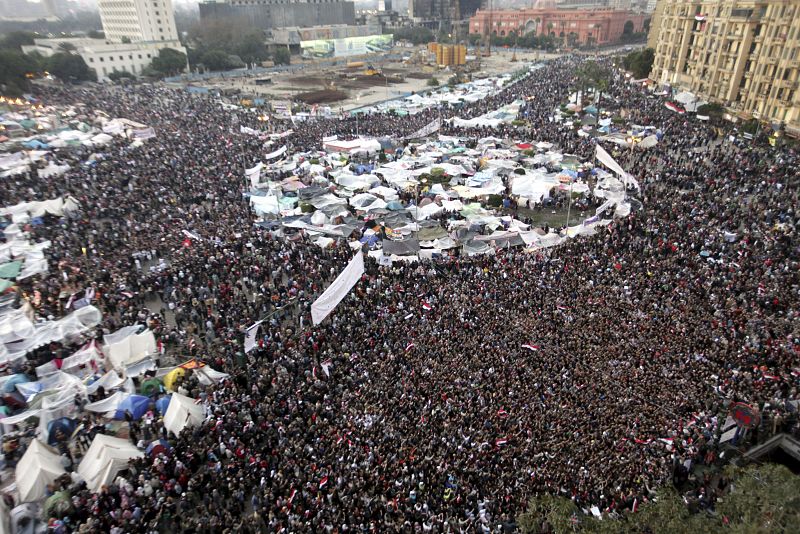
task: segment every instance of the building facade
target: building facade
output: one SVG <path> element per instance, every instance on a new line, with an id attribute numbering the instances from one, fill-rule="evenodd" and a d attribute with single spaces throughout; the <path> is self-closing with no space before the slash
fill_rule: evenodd
<path id="1" fill-rule="evenodd" d="M 171 0 L 97 0 L 106 41 L 119 43 L 125 41 L 135 42 L 178 41 L 178 37 Z"/>
<path id="2" fill-rule="evenodd" d="M 334 25 L 353 25 L 355 21 L 355 9 L 353 1 L 325 0 L 290 1 L 282 0 L 224 0 L 218 1 L 203 2 L 199 4 L 199 13 L 202 20 L 221 18 L 237 18 L 256 28 L 263 29 L 293 27 L 304 27 Z"/>
<path id="3" fill-rule="evenodd" d="M 704 99 L 722 104 L 737 116 L 785 124 L 788 133 L 800 134 L 800 91 L 798 87 L 798 74 L 800 70 L 800 3 L 778 0 L 754 1 L 693 1 L 659 0 L 660 18 L 652 29 L 655 57 L 651 78 L 658 82 L 694 92 Z"/>
<path id="4" fill-rule="evenodd" d="M 502 10 L 486 11 L 480 10 L 470 19 L 469 33 L 504 37 L 510 34 L 523 35 L 533 33 L 538 36 L 548 35 L 564 40 L 565 45 L 571 46 L 588 45 L 600 45 L 618 42 L 625 31 L 627 25 L 632 33 L 643 32 L 645 14 L 605 9 L 582 10 L 576 9 L 521 9 L 519 10 Z"/>
<path id="5" fill-rule="evenodd" d="M 171 0 L 97 0 L 105 35 L 105 39 L 76 38 L 54 39 L 34 39 L 34 45 L 21 47 L 25 53 L 36 51 L 46 57 L 65 51 L 64 43 L 68 44 L 73 53 L 80 55 L 97 76 L 98 81 L 107 81 L 113 72 L 125 71 L 138 76 L 147 68 L 163 48 L 172 48 L 186 55 L 186 50 L 181 44 L 178 38 Z"/>
<path id="6" fill-rule="evenodd" d="M 465 20 L 474 15 L 484 2 L 481 0 L 409 0 L 409 15 L 412 19 L 426 21 L 431 21 L 435 20 L 445 22 Z"/>

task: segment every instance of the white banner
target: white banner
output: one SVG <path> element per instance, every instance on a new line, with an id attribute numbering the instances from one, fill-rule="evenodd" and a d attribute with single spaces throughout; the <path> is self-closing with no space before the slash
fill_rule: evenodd
<path id="1" fill-rule="evenodd" d="M 440 129 L 442 122 L 440 117 L 425 126 L 416 132 L 403 138 L 403 140 L 416 139 L 427 137 L 436 132 Z"/>
<path id="2" fill-rule="evenodd" d="M 152 138 L 156 136 L 154 129 L 151 127 L 142 129 L 132 130 L 131 137 L 138 140 L 144 140 Z"/>
<path id="3" fill-rule="evenodd" d="M 596 146 L 596 158 L 608 168 L 619 175 L 626 187 L 632 185 L 637 189 L 639 189 L 639 183 L 628 173 L 604 150 L 602 146 L 598 143 Z"/>
<path id="4" fill-rule="evenodd" d="M 614 205 L 615 201 L 611 200 L 607 200 L 607 201 L 597 208 L 595 213 L 598 215 L 602 213 L 607 209 Z"/>
<path id="5" fill-rule="evenodd" d="M 244 134 L 253 135 L 257 135 L 261 134 L 261 132 L 257 130 L 248 127 L 242 126 L 240 126 L 240 133 Z"/>
<path id="6" fill-rule="evenodd" d="M 253 187 L 257 186 L 260 180 L 260 173 L 264 163 L 260 162 L 252 168 L 248 169 L 245 169 L 245 176 L 249 178 Z"/>
<path id="7" fill-rule="evenodd" d="M 253 325 L 247 328 L 245 333 L 244 346 L 244 350 L 247 354 L 257 346 L 257 338 L 259 330 L 260 325 L 262 321 L 258 321 Z"/>
<path id="8" fill-rule="evenodd" d="M 264 159 L 270 160 L 278 157 L 287 152 L 287 148 L 288 147 L 284 146 L 279 149 L 266 155 Z"/>
<path id="9" fill-rule="evenodd" d="M 313 323 L 316 325 L 322 322 L 342 300 L 359 280 L 364 272 L 364 261 L 362 252 L 359 251 L 335 280 L 313 304 L 311 310 Z"/>

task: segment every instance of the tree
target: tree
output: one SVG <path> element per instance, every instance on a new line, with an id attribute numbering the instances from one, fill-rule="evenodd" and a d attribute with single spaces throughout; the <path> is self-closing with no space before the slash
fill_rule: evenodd
<path id="1" fill-rule="evenodd" d="M 222 71 L 231 68 L 232 64 L 228 54 L 221 50 L 215 49 L 217 50 L 211 50 L 203 54 L 200 61 L 208 70 L 215 71 Z"/>
<path id="2" fill-rule="evenodd" d="M 702 115 L 706 115 L 712 118 L 717 119 L 722 117 L 725 112 L 724 108 L 721 104 L 717 103 L 710 103 L 697 107 L 697 114 Z"/>
<path id="3" fill-rule="evenodd" d="M 65 42 L 61 42 L 58 47 L 60 51 L 67 52 L 71 52 L 76 50 L 76 46 L 71 43 L 66 41 Z"/>
<path id="4" fill-rule="evenodd" d="M 234 53 L 238 56 L 246 63 L 259 63 L 267 59 L 269 55 L 265 42 L 263 34 L 259 31 L 251 31 L 242 36 L 241 40 L 236 44 Z"/>
<path id="5" fill-rule="evenodd" d="M 544 495 L 531 499 L 527 511 L 518 517 L 518 525 L 524 534 L 539 534 L 544 523 L 548 523 L 554 533 L 578 532 L 598 534 L 639 534 L 647 532 L 655 534 L 695 534 L 701 532 L 767 533 L 793 531 L 800 522 L 800 479 L 782 465 L 766 464 L 742 468 L 726 467 L 726 476 L 734 482 L 728 486 L 732 490 L 717 502 L 714 515 L 699 511 L 698 503 L 690 500 L 688 507 L 683 497 L 670 487 L 661 488 L 653 500 L 641 503 L 637 512 L 623 511 L 619 520 L 606 517 L 601 520 L 583 514 L 572 501 L 563 497 Z"/>
<path id="6" fill-rule="evenodd" d="M 115 70 L 108 75 L 109 79 L 116 82 L 123 79 L 133 79 L 136 77 L 131 73 L 125 70 L 119 71 Z"/>
<path id="7" fill-rule="evenodd" d="M 427 85 L 431 87 L 437 87 L 441 84 L 440 83 L 436 77 L 433 77 L 428 80 Z"/>
<path id="8" fill-rule="evenodd" d="M 16 50 L 10 49 L 0 49 L 0 88 L 2 88 L 2 93 L 11 96 L 19 96 L 29 88 L 29 82 L 25 74 L 38 71 L 38 65 L 35 59 L 25 55 Z"/>
<path id="9" fill-rule="evenodd" d="M 623 58 L 623 64 L 624 68 L 631 71 L 637 79 L 643 78 L 647 77 L 652 69 L 654 58 L 654 50 L 650 48 L 632 52 Z"/>
<path id="10" fill-rule="evenodd" d="M 20 50 L 23 45 L 33 45 L 36 34 L 28 31 L 14 31 L 7 33 L 0 43 L 0 48 L 4 48 Z"/>
<path id="11" fill-rule="evenodd" d="M 423 27 L 406 27 L 402 28 L 392 29 L 387 33 L 392 33 L 395 40 L 402 40 L 409 41 L 416 45 L 422 44 L 426 44 L 435 40 L 434 34 L 430 29 Z"/>
<path id="12" fill-rule="evenodd" d="M 96 80 L 96 74 L 88 66 L 81 56 L 74 54 L 61 52 L 55 54 L 47 59 L 47 70 L 54 76 L 65 82 L 76 81 L 85 81 Z"/>
<path id="13" fill-rule="evenodd" d="M 585 90 L 592 87 L 597 93 L 597 101 L 599 102 L 602 97 L 602 93 L 608 89 L 610 82 L 609 82 L 611 75 L 610 71 L 596 62 L 591 60 L 585 62 L 578 72 L 578 85 L 580 89 Z"/>
<path id="14" fill-rule="evenodd" d="M 153 58 L 151 65 L 154 70 L 165 76 L 169 76 L 177 74 L 185 70 L 187 62 L 186 55 L 177 50 L 169 48 L 164 48 L 159 51 L 159 55 Z"/>
<path id="15" fill-rule="evenodd" d="M 277 47 L 273 53 L 273 62 L 277 65 L 289 65 L 291 60 L 290 53 L 288 49 L 283 47 Z"/>

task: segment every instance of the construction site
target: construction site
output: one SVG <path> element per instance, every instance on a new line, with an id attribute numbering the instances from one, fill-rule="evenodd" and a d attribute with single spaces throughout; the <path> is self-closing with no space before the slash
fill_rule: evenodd
<path id="1" fill-rule="evenodd" d="M 343 58 L 337 61 L 318 62 L 299 59 L 290 72 L 273 72 L 266 75 L 243 72 L 241 76 L 233 78 L 229 76 L 204 80 L 201 87 L 210 90 L 218 90 L 231 97 L 237 96 L 243 99 L 274 100 L 288 100 L 309 105 L 323 105 L 346 111 L 413 94 L 423 93 L 453 80 L 464 81 L 486 77 L 516 70 L 518 63 L 538 61 L 552 56 L 540 51 L 512 51 L 500 48 L 482 52 L 460 45 L 431 44 L 412 48 L 396 47 L 390 54 Z"/>

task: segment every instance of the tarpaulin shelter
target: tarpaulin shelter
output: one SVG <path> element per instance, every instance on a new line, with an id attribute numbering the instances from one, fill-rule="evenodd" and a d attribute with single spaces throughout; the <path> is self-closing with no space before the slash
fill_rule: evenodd
<path id="1" fill-rule="evenodd" d="M 194 399 L 177 393 L 173 393 L 168 407 L 163 419 L 164 425 L 167 430 L 178 435 L 186 426 L 190 427 L 201 424 L 205 418 L 204 413 L 204 408 L 200 405 L 195 403 Z"/>
<path id="2" fill-rule="evenodd" d="M 76 420 L 66 417 L 62 417 L 49 422 L 47 426 L 48 430 L 48 445 L 54 445 L 60 441 L 64 441 L 70 439 L 78 425 Z"/>
<path id="3" fill-rule="evenodd" d="M 175 391 L 177 381 L 186 375 L 187 373 L 186 369 L 178 367 L 171 371 L 163 377 L 163 383 L 166 390 L 171 391 Z"/>
<path id="4" fill-rule="evenodd" d="M 157 399 L 155 404 L 157 412 L 163 416 L 166 412 L 171 401 L 171 395 L 167 395 Z"/>
<path id="5" fill-rule="evenodd" d="M 38 501 L 46 495 L 47 485 L 52 483 L 66 472 L 62 464 L 60 455 L 54 450 L 35 438 L 29 445 L 25 453 L 16 466 L 15 475 L 20 502 L 29 502 Z"/>
<path id="6" fill-rule="evenodd" d="M 171 450 L 171 447 L 167 441 L 163 439 L 159 439 L 150 443 L 147 447 L 145 452 L 149 456 L 153 457 Z"/>
<path id="7" fill-rule="evenodd" d="M 43 515 L 46 517 L 61 517 L 69 513 L 72 508 L 72 503 L 70 495 L 68 491 L 60 491 L 49 497 L 45 502 L 43 506 Z"/>
<path id="8" fill-rule="evenodd" d="M 162 387 L 161 381 L 157 378 L 150 378 L 142 382 L 140 386 L 140 392 L 143 394 L 141 395 L 150 396 L 155 393 L 160 391 Z"/>
<path id="9" fill-rule="evenodd" d="M 89 490 L 93 492 L 98 492 L 102 486 L 110 484 L 115 478 L 119 472 L 127 468 L 128 461 L 133 458 L 139 458 L 143 456 L 143 452 L 136 448 L 129 440 L 98 434 L 94 439 L 77 469 L 78 474 L 84 479 Z"/>
<path id="10" fill-rule="evenodd" d="M 125 419 L 126 412 L 130 412 L 130 413 L 134 420 L 139 420 L 146 413 L 151 402 L 151 398 L 140 395 L 130 395 L 119 404 L 114 415 L 114 419 L 121 420 Z"/>

